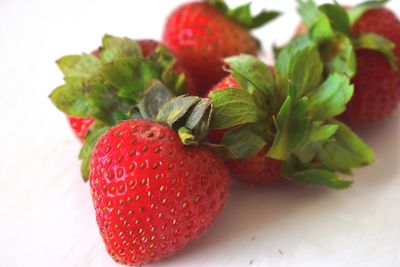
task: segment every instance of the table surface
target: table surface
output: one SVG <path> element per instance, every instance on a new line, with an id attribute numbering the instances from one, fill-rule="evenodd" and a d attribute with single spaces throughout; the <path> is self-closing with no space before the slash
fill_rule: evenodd
<path id="1" fill-rule="evenodd" d="M 51 90 L 63 81 L 54 61 L 61 55 L 94 50 L 104 33 L 137 38 L 161 36 L 163 20 L 173 7 L 185 1 L 174 0 L 164 1 L 160 0 L 134 1 L 125 0 L 101 1 L 0 0 L 0 117 L 2 122 L 0 146 L 0 266 L 117 266 L 106 253 L 96 225 L 88 184 L 81 182 L 77 154 L 81 145 L 72 134 L 63 115 L 55 109 L 47 97 Z M 255 187 L 233 182 L 229 201 L 219 220 L 205 236 L 174 256 L 156 266 L 271 266 L 275 267 L 360 266 L 400 266 L 400 112 L 396 111 L 388 120 L 358 131 L 376 151 L 376 163 L 372 166 L 354 172 L 355 183 L 349 190 L 339 191 L 303 185 L 290 185 L 270 187 Z M 295 0 L 271 1 L 254 0 L 254 9 L 265 7 L 285 11 L 286 15 L 255 33 L 269 48 L 272 43 L 282 43 L 288 39 L 298 21 L 295 11 Z M 400 10 L 400 0 L 393 0 L 390 5 L 395 10 Z M 241 1 L 228 1 L 234 5 Z M 352 4 L 358 1 L 347 1 Z"/>

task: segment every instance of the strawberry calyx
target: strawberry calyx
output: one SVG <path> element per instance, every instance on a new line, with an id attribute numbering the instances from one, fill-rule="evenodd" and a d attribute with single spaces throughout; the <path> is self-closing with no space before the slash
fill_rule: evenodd
<path id="1" fill-rule="evenodd" d="M 336 72 L 340 72 L 344 73 L 350 77 L 354 76 L 356 72 L 356 60 L 355 49 L 365 49 L 375 51 L 383 54 L 390 64 L 394 72 L 398 69 L 394 52 L 395 44 L 388 39 L 380 35 L 372 33 L 353 34 L 352 29 L 352 25 L 366 12 L 371 9 L 382 7 L 388 1 L 384 0 L 368 1 L 347 9 L 337 3 L 331 4 L 325 4 L 318 6 L 313 0 L 298 0 L 299 6 L 298 10 L 307 29 L 306 34 L 295 38 L 308 38 L 317 43 L 326 68 L 326 73 Z"/>
<path id="2" fill-rule="evenodd" d="M 343 112 L 353 93 L 353 87 L 348 76 L 339 72 L 329 73 L 325 79 L 324 66 L 317 46 L 314 42 L 304 39 L 297 39 L 280 51 L 275 67 L 275 72 L 271 71 L 266 64 L 254 57 L 246 55 L 231 57 L 226 60 L 230 73 L 238 82 L 241 90 L 229 88 L 211 93 L 210 97 L 215 110 L 215 119 L 212 125 L 212 129 L 226 129 L 227 131 L 220 144 L 233 151 L 241 159 L 252 157 L 267 147 L 266 157 L 281 161 L 282 165 L 282 175 L 292 180 L 322 185 L 337 189 L 349 187 L 352 182 L 341 178 L 339 174 L 350 175 L 352 169 L 364 166 L 372 163 L 374 158 L 373 151 L 344 124 L 333 119 Z"/>
<path id="3" fill-rule="evenodd" d="M 128 38 L 120 38 L 109 35 L 105 35 L 102 40 L 102 45 L 99 49 L 98 57 L 91 54 L 65 56 L 56 61 L 64 76 L 65 83 L 57 88 L 51 93 L 50 98 L 57 108 L 68 115 L 80 118 L 93 118 L 94 122 L 85 136 L 79 158 L 82 159 L 82 175 L 86 181 L 89 174 L 89 164 L 92 150 L 98 139 L 107 129 L 121 121 L 136 118 L 148 118 L 158 113 L 158 109 L 174 96 L 186 93 L 185 84 L 185 77 L 183 73 L 177 74 L 174 68 L 176 60 L 172 52 L 165 46 L 161 44 L 145 58 L 138 43 Z M 152 99 L 153 107 L 144 104 L 155 90 L 159 99 Z"/>
<path id="4" fill-rule="evenodd" d="M 280 12 L 274 11 L 267 11 L 263 10 L 258 14 L 254 16 L 251 13 L 251 3 L 244 4 L 239 6 L 232 9 L 228 6 L 224 0 L 204 0 L 208 3 L 212 5 L 217 9 L 224 14 L 230 19 L 235 22 L 239 24 L 243 27 L 249 29 L 254 29 L 262 26 L 280 16 Z"/>

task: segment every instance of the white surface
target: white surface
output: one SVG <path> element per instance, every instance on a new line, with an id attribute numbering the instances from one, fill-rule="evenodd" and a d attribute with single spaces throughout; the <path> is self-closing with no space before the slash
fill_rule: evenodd
<path id="1" fill-rule="evenodd" d="M 80 145 L 71 132 L 63 115 L 54 108 L 46 96 L 63 80 L 53 61 L 61 55 L 89 51 L 97 47 L 103 34 L 125 35 L 133 38 L 160 37 L 162 21 L 172 8 L 183 1 L 160 0 L 134 1 L 126 0 L 102 1 L 0 0 L 0 115 L 1 121 L 0 150 L 0 266 L 90 266 L 94 267 L 117 266 L 106 253 L 96 225 L 88 185 L 81 182 L 77 155 Z M 162 262 L 158 266 L 236 266 L 311 267 L 378 266 L 393 267 L 400 266 L 400 139 L 400 112 L 371 129 L 362 129 L 362 135 L 376 150 L 376 165 L 355 172 L 356 183 L 350 190 L 340 191 L 296 185 L 269 188 L 257 188 L 233 183 L 230 200 L 220 219 L 208 234 L 175 256 Z M 285 41 L 292 33 L 297 21 L 294 11 L 294 0 L 272 1 L 255 0 L 255 7 L 275 8 L 286 11 L 285 17 L 256 32 L 267 47 L 274 41 Z M 400 10 L 400 0 L 395 0 L 390 4 L 393 9 Z M 228 1 L 233 4 L 241 1 Z"/>

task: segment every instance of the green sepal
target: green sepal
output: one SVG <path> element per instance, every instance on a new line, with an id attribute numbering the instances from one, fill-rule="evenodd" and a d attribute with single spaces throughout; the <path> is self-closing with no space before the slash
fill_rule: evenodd
<path id="1" fill-rule="evenodd" d="M 376 51 L 382 53 L 388 61 L 394 71 L 398 71 L 398 67 L 396 63 L 397 59 L 394 53 L 394 51 L 396 44 L 384 37 L 380 35 L 372 33 L 364 33 L 356 37 L 353 42 L 356 49 L 366 49 Z"/>
<path id="2" fill-rule="evenodd" d="M 87 79 L 96 74 L 100 70 L 101 64 L 100 60 L 94 56 L 89 54 L 85 54 L 81 55 L 73 55 L 65 56 L 57 60 L 56 62 L 58 66 L 64 75 L 64 79 L 75 78 Z"/>
<path id="3" fill-rule="evenodd" d="M 174 98 L 167 102 L 161 109 L 156 118 L 156 121 L 166 124 L 177 131 L 183 144 L 188 145 L 197 144 L 206 137 L 209 131 L 212 119 L 213 119 L 213 107 L 210 100 L 208 99 L 192 96 L 183 95 Z"/>
<path id="4" fill-rule="evenodd" d="M 63 112 L 72 116 L 84 118 L 90 116 L 93 112 L 93 108 L 89 103 L 86 96 L 86 89 L 84 84 L 80 78 L 71 78 L 67 79 L 65 84 L 58 87 L 51 93 L 50 98 L 57 108 Z"/>
<path id="5" fill-rule="evenodd" d="M 108 63 L 113 61 L 118 58 L 129 57 L 137 57 L 141 58 L 142 54 L 141 49 L 138 43 L 128 38 L 123 38 L 117 37 L 110 35 L 105 35 L 102 40 L 102 46 L 100 49 L 100 57 L 103 62 Z"/>
<path id="6" fill-rule="evenodd" d="M 349 16 L 350 24 L 352 25 L 367 11 L 371 9 L 379 8 L 385 5 L 390 0 L 370 0 L 357 5 L 347 10 L 348 16 Z"/>
<path id="7" fill-rule="evenodd" d="M 267 119 L 267 114 L 256 106 L 255 101 L 253 97 L 250 93 L 245 90 L 238 89 L 234 88 L 228 88 L 220 91 L 214 92 L 209 96 L 212 102 L 215 110 L 215 119 L 212 126 L 213 129 L 225 129 L 230 128 L 235 126 L 259 121 Z"/>
<path id="8" fill-rule="evenodd" d="M 344 124 L 338 121 L 331 121 L 338 126 L 338 129 L 331 140 L 325 142 L 318 151 L 317 158 L 324 166 L 330 170 L 340 172 L 346 174 L 352 174 L 351 169 L 366 166 L 372 164 L 374 160 L 374 151 L 360 139 L 356 134 L 352 132 L 350 128 Z"/>
<path id="9" fill-rule="evenodd" d="M 326 40 L 333 36 L 333 29 L 331 26 L 329 17 L 323 12 L 319 8 L 312 0 L 298 0 L 299 5 L 298 10 L 305 24 L 308 29 L 309 35 L 312 40 L 318 42 Z"/>
<path id="10" fill-rule="evenodd" d="M 306 170 L 294 173 L 290 177 L 291 180 L 299 182 L 325 186 L 335 189 L 345 189 L 351 186 L 354 181 L 344 180 L 337 175 L 333 172 L 325 170 L 317 169 L 309 169 L 311 170 Z"/>
<path id="11" fill-rule="evenodd" d="M 251 13 L 250 3 L 244 4 L 231 9 L 229 7 L 223 0 L 207 0 L 208 3 L 212 5 L 217 9 L 224 14 L 229 18 L 244 27 L 248 29 L 253 29 L 258 28 L 262 26 L 280 16 L 280 12 L 274 11 L 267 11 L 263 10 L 258 14 L 254 16 Z"/>
<path id="12" fill-rule="evenodd" d="M 352 41 L 349 37 L 345 35 L 340 33 L 336 33 L 332 39 L 322 43 L 319 46 L 319 50 L 322 58 L 328 71 L 332 73 L 333 72 L 344 74 L 350 78 L 351 78 L 355 75 L 357 67 L 356 56 L 354 47 Z"/>
<path id="13" fill-rule="evenodd" d="M 96 119 L 110 126 L 115 124 L 122 120 L 126 120 L 130 118 L 131 113 L 136 105 L 136 102 L 118 97 L 115 88 L 102 82 L 95 82 L 87 84 L 87 95 L 89 104 L 93 107 L 94 110 L 91 115 Z"/>
<path id="14" fill-rule="evenodd" d="M 354 86 L 350 84 L 350 81 L 348 77 L 337 73 L 334 73 L 329 75 L 327 79 L 320 85 L 318 89 L 312 92 L 308 95 L 309 103 L 309 110 L 310 114 L 314 120 L 320 121 L 327 120 L 340 114 L 344 112 L 346 105 L 350 100 L 353 94 Z"/>
<path id="15" fill-rule="evenodd" d="M 312 124 L 311 133 L 307 141 L 300 149 L 295 152 L 296 157 L 299 159 L 302 164 L 309 164 L 315 159 L 318 152 L 324 142 L 331 138 L 337 131 L 339 126 L 335 124 L 324 124 L 320 121 L 314 121 Z"/>
<path id="16" fill-rule="evenodd" d="M 283 161 L 286 160 L 306 142 L 310 134 L 311 126 L 311 118 L 307 115 L 308 107 L 308 99 L 304 97 L 298 100 L 297 101 L 293 95 L 289 95 L 284 103 L 275 119 L 276 134 L 274 138 L 273 144 L 267 155 L 272 158 Z"/>
<path id="17" fill-rule="evenodd" d="M 305 35 L 301 37 L 297 38 L 280 52 L 276 64 L 277 87 L 280 89 L 281 98 L 286 99 L 289 89 L 289 80 L 296 88 L 297 94 L 295 98 L 303 97 L 308 91 L 312 90 L 318 86 L 322 78 L 323 66 L 316 44 L 309 40 Z"/>
<path id="18" fill-rule="evenodd" d="M 230 67 L 230 71 L 235 79 L 238 81 L 242 88 L 249 91 L 249 93 L 253 93 L 250 90 L 255 88 L 259 90 L 269 97 L 274 93 L 275 83 L 275 79 L 273 74 L 267 65 L 257 58 L 253 56 L 249 55 L 240 55 L 227 58 L 224 60 Z"/>
<path id="19" fill-rule="evenodd" d="M 234 128 L 228 131 L 224 136 L 221 144 L 226 147 L 236 155 L 237 155 L 237 159 L 243 159 L 251 157 L 255 155 L 268 144 L 266 142 L 260 135 L 255 128 L 256 126 L 252 124 L 246 124 L 239 127 Z M 267 131 L 267 128 L 262 130 Z"/>
<path id="20" fill-rule="evenodd" d="M 92 152 L 98 140 L 110 127 L 104 125 L 100 123 L 94 123 L 90 128 L 88 132 L 85 136 L 82 148 L 81 149 L 79 155 L 79 159 L 83 160 L 82 161 L 81 166 L 81 173 L 83 178 L 85 182 L 89 179 L 90 167 L 90 163 L 92 156 Z"/>
<path id="21" fill-rule="evenodd" d="M 143 95 L 138 105 L 138 107 L 143 118 L 152 120 L 156 119 L 157 116 L 163 106 L 175 96 L 164 84 L 157 80 L 151 80 L 150 84 L 143 94 Z"/>
<path id="22" fill-rule="evenodd" d="M 175 55 L 173 53 L 169 48 L 162 44 L 161 44 L 157 46 L 157 47 L 149 56 L 149 60 L 153 61 L 153 62 L 157 63 L 165 69 L 170 69 L 175 65 L 176 61 Z"/>
<path id="23" fill-rule="evenodd" d="M 319 10 L 325 14 L 328 18 L 330 22 L 330 25 L 335 32 L 339 32 L 345 34 L 345 35 L 349 35 L 351 30 L 350 21 L 348 15 L 346 11 L 342 6 L 337 3 L 333 3 L 335 4 L 324 4 L 319 7 Z"/>
<path id="24" fill-rule="evenodd" d="M 102 74 L 106 82 L 110 84 L 117 89 L 117 95 L 123 98 L 132 100 L 136 102 L 140 100 L 144 90 L 152 79 L 160 79 L 162 74 L 160 66 L 151 61 L 139 58 L 123 58 L 115 60 L 112 62 L 103 66 Z"/>

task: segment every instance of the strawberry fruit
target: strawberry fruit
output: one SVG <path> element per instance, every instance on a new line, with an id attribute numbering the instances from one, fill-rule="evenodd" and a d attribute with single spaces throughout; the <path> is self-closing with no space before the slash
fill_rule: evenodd
<path id="1" fill-rule="evenodd" d="M 157 261 L 181 249 L 189 242 L 201 236 L 215 220 L 224 206 L 228 192 L 228 174 L 221 160 L 204 147 L 187 147 L 182 144 L 176 132 L 166 126 L 146 120 L 132 120 L 120 123 L 112 128 L 100 138 L 94 150 L 91 165 L 90 183 L 96 214 L 97 221 L 108 252 L 119 263 L 133 265 L 139 265 Z"/>
<path id="2" fill-rule="evenodd" d="M 325 65 L 326 73 L 343 72 L 352 78 L 355 89 L 354 96 L 347 106 L 346 111 L 339 117 L 350 125 L 356 125 L 372 123 L 384 119 L 392 113 L 400 102 L 400 73 L 398 68 L 400 61 L 400 21 L 392 11 L 381 6 L 387 1 L 369 1 L 350 8 L 344 8 L 337 4 L 326 4 L 318 6 L 312 1 L 300 1 L 299 11 L 303 18 L 305 28 L 299 28 L 299 33 L 305 33 L 305 35 L 296 38 L 308 38 L 317 43 Z"/>
<path id="3" fill-rule="evenodd" d="M 227 74 L 223 70 L 223 58 L 243 53 L 248 54 L 256 55 L 259 47 L 256 39 L 250 34 L 250 30 L 254 28 L 259 27 L 278 16 L 278 12 L 262 12 L 258 15 L 254 17 L 251 16 L 249 3 L 230 10 L 223 0 L 212 0 L 208 1 L 190 2 L 181 6 L 174 11 L 167 20 L 163 35 L 163 42 L 172 50 L 192 76 L 200 95 L 202 95 Z"/>

